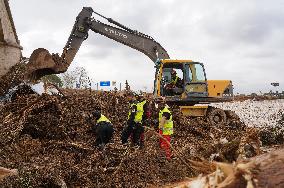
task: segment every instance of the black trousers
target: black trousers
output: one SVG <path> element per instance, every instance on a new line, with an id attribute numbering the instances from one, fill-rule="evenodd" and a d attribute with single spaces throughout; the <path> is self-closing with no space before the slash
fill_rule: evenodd
<path id="1" fill-rule="evenodd" d="M 130 136 L 131 134 L 132 136 L 132 140 L 134 145 L 140 145 L 142 144 L 140 139 L 141 135 L 144 131 L 144 129 L 141 123 L 135 123 L 133 120 L 132 122 L 128 122 L 125 128 L 123 129 L 121 137 L 122 144 L 123 144 L 127 143 Z"/>
<path id="2" fill-rule="evenodd" d="M 101 145 L 103 146 L 108 143 L 109 143 L 113 135 L 114 130 L 112 124 L 108 122 L 100 122 L 100 123 L 95 126 L 97 126 L 96 129 L 96 138 L 95 145 L 97 146 Z"/>

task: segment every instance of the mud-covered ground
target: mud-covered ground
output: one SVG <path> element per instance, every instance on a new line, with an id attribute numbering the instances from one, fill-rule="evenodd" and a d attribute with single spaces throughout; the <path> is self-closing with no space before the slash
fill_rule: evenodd
<path id="1" fill-rule="evenodd" d="M 11 102 L 0 105 L 0 166 L 12 169 L 18 169 L 20 175 L 8 177 L 0 183 L 0 187 L 106 187 L 146 187 L 152 185 L 158 186 L 177 181 L 206 172 L 210 173 L 212 169 L 203 162 L 213 160 L 229 162 L 235 161 L 239 155 L 243 153 L 242 146 L 246 143 L 258 144 L 260 131 L 254 128 L 247 128 L 245 124 L 237 118 L 233 112 L 227 112 L 231 117 L 226 124 L 215 127 L 211 126 L 205 118 L 184 118 L 177 109 L 173 108 L 174 130 L 172 145 L 175 150 L 172 160 L 168 161 L 164 158 L 158 146 L 158 139 L 154 132 L 146 131 L 145 138 L 145 145 L 143 149 L 135 148 L 130 145 L 126 146 L 121 145 L 120 140 L 121 132 L 126 122 L 129 104 L 127 95 L 122 93 L 98 92 L 86 90 L 68 90 L 64 91 L 65 96 L 38 95 L 30 95 L 18 98 Z M 90 130 L 90 124 L 86 120 L 88 116 L 96 107 L 100 107 L 105 115 L 113 122 L 115 133 L 111 143 L 106 146 L 105 152 L 100 151 L 92 145 L 95 139 Z M 154 119 L 158 118 L 157 109 L 152 105 L 152 117 L 148 127 L 154 128 Z"/>

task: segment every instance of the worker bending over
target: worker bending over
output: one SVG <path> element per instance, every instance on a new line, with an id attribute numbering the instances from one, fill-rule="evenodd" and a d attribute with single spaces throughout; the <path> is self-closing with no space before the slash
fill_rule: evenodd
<path id="1" fill-rule="evenodd" d="M 102 149 L 104 149 L 104 147 L 111 139 L 113 135 L 114 130 L 111 121 L 102 114 L 100 114 L 102 113 L 98 110 L 92 113 L 94 120 L 95 118 L 96 124 L 93 124 L 92 129 L 92 131 L 96 136 L 95 146 L 97 146 L 101 148 Z"/>
<path id="2" fill-rule="evenodd" d="M 159 117 L 159 133 L 163 138 L 164 139 L 160 138 L 159 144 L 161 149 L 165 152 L 166 157 L 169 161 L 171 158 L 171 149 L 169 144 L 171 141 L 171 136 L 173 133 L 173 125 L 172 114 L 164 100 L 159 106 L 160 106 Z"/>

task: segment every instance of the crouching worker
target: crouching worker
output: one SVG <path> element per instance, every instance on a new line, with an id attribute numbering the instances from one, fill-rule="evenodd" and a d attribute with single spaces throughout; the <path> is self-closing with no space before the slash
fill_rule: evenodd
<path id="1" fill-rule="evenodd" d="M 171 136 L 173 133 L 173 126 L 172 115 L 168 107 L 165 102 L 162 102 L 160 106 L 161 106 L 159 113 L 159 133 L 163 138 L 164 139 L 160 138 L 159 144 L 161 149 L 163 150 L 165 154 L 167 159 L 170 160 L 171 158 L 171 149 L 169 144 L 171 141 Z"/>
<path id="2" fill-rule="evenodd" d="M 97 146 L 101 148 L 102 149 L 104 149 L 104 146 L 108 143 L 109 143 L 113 135 L 114 130 L 111 121 L 104 116 L 104 115 L 99 112 L 101 111 L 96 111 L 92 113 L 93 117 L 96 121 L 96 124 L 92 126 L 92 131 L 96 136 L 95 146 Z"/>

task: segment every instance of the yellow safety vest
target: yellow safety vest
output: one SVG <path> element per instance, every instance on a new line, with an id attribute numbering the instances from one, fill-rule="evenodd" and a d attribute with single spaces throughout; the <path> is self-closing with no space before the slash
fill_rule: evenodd
<path id="1" fill-rule="evenodd" d="M 176 76 L 174 80 L 172 79 L 171 83 L 175 85 L 176 85 L 176 84 L 178 80 L 178 76 Z"/>
<path id="2" fill-rule="evenodd" d="M 173 126 L 172 115 L 169 109 L 166 107 L 162 110 L 160 110 L 159 115 L 159 127 L 162 131 L 163 133 L 161 134 L 166 135 L 172 135 L 173 133 Z M 170 113 L 170 119 L 165 122 L 167 123 L 165 123 L 163 128 L 161 128 L 161 124 L 160 123 L 162 118 L 162 114 L 165 112 L 166 112 Z"/>
<path id="3" fill-rule="evenodd" d="M 97 121 L 97 123 L 103 122 L 103 121 L 111 123 L 111 121 L 105 117 L 105 116 L 101 114 L 101 116 Z"/>
<path id="4" fill-rule="evenodd" d="M 128 119 L 129 119 L 132 112 L 132 109 L 134 105 L 135 107 L 136 103 L 132 103 L 130 106 L 130 109 L 128 115 Z"/>
<path id="5" fill-rule="evenodd" d="M 144 106 L 147 101 L 145 100 L 139 103 L 137 103 L 136 107 L 137 105 L 137 110 L 134 120 L 136 123 L 142 123 L 142 119 L 144 111 L 143 106 L 144 108 Z"/>

